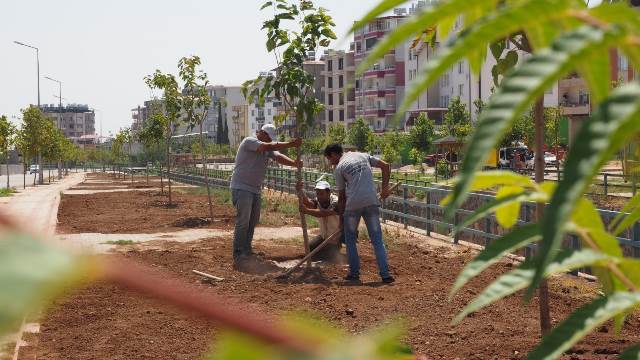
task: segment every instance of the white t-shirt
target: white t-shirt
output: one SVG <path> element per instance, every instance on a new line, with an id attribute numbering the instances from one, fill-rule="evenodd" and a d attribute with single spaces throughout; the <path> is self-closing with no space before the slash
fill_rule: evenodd
<path id="1" fill-rule="evenodd" d="M 379 165 L 379 160 L 368 154 L 357 152 L 348 152 L 343 155 L 335 169 L 336 189 L 339 191 L 346 190 L 346 202 L 345 211 L 354 210 L 379 204 L 378 196 L 375 187 L 372 169 L 371 167 Z"/>
<path id="2" fill-rule="evenodd" d="M 340 220 L 339 215 L 337 215 L 338 198 L 334 195 L 331 195 L 330 202 L 326 208 L 322 206 L 317 199 L 312 201 L 314 204 L 316 209 L 325 210 L 332 210 L 336 212 L 336 215 L 334 215 L 322 218 L 318 218 L 320 229 L 320 233 L 324 240 L 326 239 L 340 229 Z"/>

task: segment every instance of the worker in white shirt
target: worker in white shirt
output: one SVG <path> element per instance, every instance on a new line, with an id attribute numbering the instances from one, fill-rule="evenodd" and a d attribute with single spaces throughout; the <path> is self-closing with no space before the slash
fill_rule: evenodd
<path id="1" fill-rule="evenodd" d="M 311 200 L 305 193 L 303 197 L 303 201 L 300 207 L 300 211 L 305 214 L 318 218 L 321 233 L 310 241 L 310 251 L 312 251 L 326 240 L 330 236 L 340 230 L 340 217 L 337 209 L 338 203 L 338 197 L 332 194 L 331 187 L 329 183 L 325 181 L 318 181 L 314 187 L 316 198 Z M 315 255 L 314 259 L 319 260 L 333 260 L 339 254 L 342 243 L 342 233 L 338 236 L 335 236 L 333 241 L 331 241 L 321 250 Z M 304 190 L 304 185 L 301 181 L 297 183 L 297 190 Z"/>

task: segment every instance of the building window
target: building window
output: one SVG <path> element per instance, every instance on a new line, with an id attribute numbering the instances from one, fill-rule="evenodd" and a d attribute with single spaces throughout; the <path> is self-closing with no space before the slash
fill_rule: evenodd
<path id="1" fill-rule="evenodd" d="M 328 120 L 329 122 L 333 122 L 334 118 L 334 114 L 332 110 L 328 111 Z"/>
<path id="2" fill-rule="evenodd" d="M 377 122 L 377 127 L 375 128 L 380 129 L 381 129 L 381 122 L 379 119 Z"/>
<path id="3" fill-rule="evenodd" d="M 327 63 L 327 69 L 328 71 L 332 71 L 333 69 L 333 60 L 329 60 Z"/>
<path id="4" fill-rule="evenodd" d="M 251 113 L 252 116 L 255 116 L 255 110 L 252 110 Z"/>
<path id="5" fill-rule="evenodd" d="M 463 63 L 461 60 L 458 64 L 458 73 L 461 74 L 463 73 Z"/>
<path id="6" fill-rule="evenodd" d="M 344 121 L 344 117 L 345 113 L 344 110 L 340 110 L 339 113 L 339 121 Z"/>
<path id="7" fill-rule="evenodd" d="M 270 116 L 272 113 L 271 109 L 268 109 L 267 112 L 268 115 Z"/>
<path id="8" fill-rule="evenodd" d="M 459 84 L 458 89 L 458 97 L 462 97 L 463 95 L 464 88 L 464 84 Z"/>
<path id="9" fill-rule="evenodd" d="M 345 94 L 341 93 L 339 95 L 339 105 L 342 105 L 340 106 L 344 105 L 344 95 Z"/>
<path id="10" fill-rule="evenodd" d="M 334 77 L 330 76 L 326 79 L 328 79 L 328 88 L 331 89 L 333 88 L 333 78 Z"/>
<path id="11" fill-rule="evenodd" d="M 339 81 L 337 82 L 339 82 L 338 86 L 340 89 L 344 87 L 344 76 L 342 75 L 339 76 Z"/>
<path id="12" fill-rule="evenodd" d="M 358 90 L 360 89 L 360 80 L 356 80 L 355 83 L 355 89 Z"/>
<path id="13" fill-rule="evenodd" d="M 333 104 L 333 94 L 329 94 L 328 97 L 328 105 L 332 106 Z"/>
<path id="14" fill-rule="evenodd" d="M 340 58 L 338 64 L 338 70 L 343 70 L 344 68 L 344 59 L 342 58 Z"/>
<path id="15" fill-rule="evenodd" d="M 624 56 L 619 56 L 619 71 L 623 71 L 624 72 L 628 71 L 628 59 Z"/>

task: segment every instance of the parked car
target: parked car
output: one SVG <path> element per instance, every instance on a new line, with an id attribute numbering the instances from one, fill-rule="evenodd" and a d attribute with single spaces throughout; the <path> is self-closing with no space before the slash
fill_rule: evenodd
<path id="1" fill-rule="evenodd" d="M 29 169 L 29 174 L 35 174 L 39 172 L 39 165 L 31 165 Z"/>
<path id="2" fill-rule="evenodd" d="M 501 148 L 499 152 L 499 164 L 500 168 L 506 168 L 513 169 L 512 161 L 516 155 L 521 157 L 524 161 L 523 162 L 522 169 L 534 169 L 534 154 L 525 146 L 521 147 L 515 147 Z"/>
<path id="3" fill-rule="evenodd" d="M 556 155 L 550 152 L 545 152 L 544 154 L 545 166 L 548 167 L 553 167 L 557 166 L 558 162 Z"/>

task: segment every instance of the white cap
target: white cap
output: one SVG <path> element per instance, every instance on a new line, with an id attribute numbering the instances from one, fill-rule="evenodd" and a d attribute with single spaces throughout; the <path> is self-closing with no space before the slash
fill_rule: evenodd
<path id="1" fill-rule="evenodd" d="M 261 130 L 267 133 L 271 139 L 271 141 L 277 141 L 276 128 L 273 124 L 266 124 L 262 126 Z"/>
<path id="2" fill-rule="evenodd" d="M 318 190 L 329 190 L 331 189 L 331 185 L 326 181 L 318 181 L 315 186 L 315 189 Z"/>

